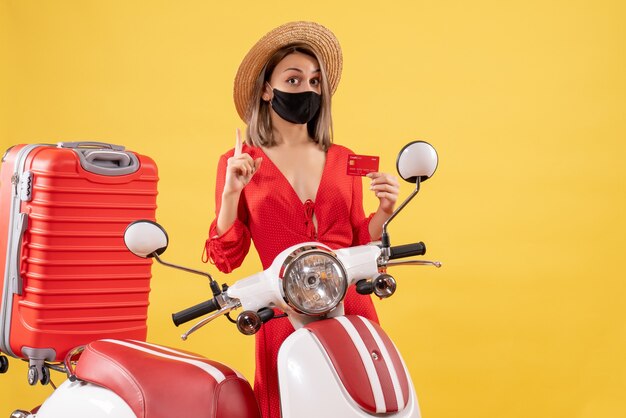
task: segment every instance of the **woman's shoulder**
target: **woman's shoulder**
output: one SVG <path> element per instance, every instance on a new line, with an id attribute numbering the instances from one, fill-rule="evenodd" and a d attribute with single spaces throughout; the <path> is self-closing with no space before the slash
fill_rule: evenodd
<path id="1" fill-rule="evenodd" d="M 333 143 L 328 149 L 328 152 L 331 153 L 331 152 L 337 155 L 343 155 L 354 154 L 354 152 L 350 149 L 342 145 L 336 144 Z"/>

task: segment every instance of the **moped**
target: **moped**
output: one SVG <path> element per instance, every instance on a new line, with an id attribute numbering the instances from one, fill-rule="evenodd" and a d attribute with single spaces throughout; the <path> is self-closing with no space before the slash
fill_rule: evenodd
<path id="1" fill-rule="evenodd" d="M 253 335 L 267 322 L 274 318 L 276 309 L 285 313 L 295 330 L 280 347 L 278 362 L 281 413 L 284 418 L 330 417 L 357 418 L 370 417 L 419 418 L 420 411 L 414 387 L 402 357 L 391 340 L 379 325 L 362 317 L 344 314 L 343 303 L 348 287 L 355 284 L 358 293 L 386 298 L 394 294 L 397 282 L 386 270 L 397 265 L 429 265 L 440 267 L 440 262 L 404 258 L 425 254 L 425 245 L 421 242 L 391 247 L 388 224 L 418 193 L 421 183 L 432 176 L 437 166 L 438 158 L 433 146 L 423 141 L 414 141 L 403 148 L 398 155 L 397 167 L 400 177 L 415 184 L 415 189 L 384 224 L 381 242 L 335 250 L 317 242 L 307 242 L 290 247 L 279 254 L 268 269 L 237 281 L 230 286 L 218 284 L 210 274 L 166 262 L 160 256 L 168 246 L 168 237 L 162 226 L 150 221 L 135 221 L 127 227 L 124 239 L 129 250 L 139 257 L 152 257 L 163 265 L 207 277 L 213 296 L 206 301 L 172 315 L 173 322 L 177 326 L 203 316 L 207 316 L 182 335 L 183 339 L 218 317 L 226 316 L 242 334 Z M 146 418 L 199 417 L 258 418 L 260 414 L 254 394 L 247 380 L 234 369 L 193 353 L 139 341 L 103 339 L 78 347 L 69 353 L 63 365 L 55 367 L 69 376 L 36 411 L 16 410 L 10 418 Z M 239 309 L 236 320 L 230 315 Z"/>

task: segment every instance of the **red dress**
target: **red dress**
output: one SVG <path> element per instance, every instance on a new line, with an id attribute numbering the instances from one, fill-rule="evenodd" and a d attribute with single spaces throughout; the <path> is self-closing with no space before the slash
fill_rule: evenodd
<path id="1" fill-rule="evenodd" d="M 263 162 L 241 194 L 237 219 L 231 228 L 218 238 L 215 219 L 211 225 L 205 248 L 205 256 L 223 272 L 228 273 L 242 264 L 253 239 L 264 269 L 268 268 L 279 253 L 292 245 L 309 241 L 318 241 L 332 248 L 340 248 L 364 244 L 371 241 L 368 228 L 371 217 L 364 214 L 362 198 L 362 181 L 360 177 L 347 175 L 347 158 L 351 151 L 339 145 L 331 145 L 327 152 L 325 165 L 315 201 L 302 202 L 289 182 L 260 148 L 244 145 L 243 150 L 253 158 L 263 157 Z M 280 414 L 277 363 L 278 350 L 281 344 L 294 330 L 286 317 L 267 322 L 256 335 L 256 365 L 254 389 L 264 418 L 279 418 Z M 357 294 L 352 286 L 345 301 L 345 314 L 357 314 L 378 322 L 371 298 Z M 235 152 L 231 149 L 219 159 L 216 186 L 216 213 L 219 213 L 228 158 Z M 317 232 L 312 220 L 314 213 L 317 221 Z"/>

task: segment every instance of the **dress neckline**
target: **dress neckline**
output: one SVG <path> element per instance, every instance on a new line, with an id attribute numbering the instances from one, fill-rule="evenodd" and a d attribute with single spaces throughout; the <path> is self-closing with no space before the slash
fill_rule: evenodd
<path id="1" fill-rule="evenodd" d="M 314 203 L 318 201 L 318 199 L 322 185 L 325 181 L 328 165 L 329 156 L 331 149 L 334 147 L 331 145 L 325 153 L 326 154 L 323 168 L 321 177 L 317 187 L 314 200 L 308 199 L 307 198 L 304 202 L 297 193 L 294 187 L 277 165 L 273 161 L 264 151 L 261 147 L 257 147 L 262 154 L 263 159 L 268 161 L 276 172 L 278 173 L 282 180 L 287 186 L 293 196 L 303 207 L 307 207 L 308 202 L 312 202 Z"/>

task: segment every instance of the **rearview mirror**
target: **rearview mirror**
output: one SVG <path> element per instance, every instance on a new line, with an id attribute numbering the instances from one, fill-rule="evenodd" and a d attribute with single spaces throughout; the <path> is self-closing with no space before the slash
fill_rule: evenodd
<path id="1" fill-rule="evenodd" d="M 438 164 L 438 156 L 436 151 L 432 145 L 424 141 L 415 141 L 404 146 L 398 155 L 396 166 L 399 175 L 407 182 L 416 183 L 418 180 L 422 182 L 433 176 Z"/>
<path id="2" fill-rule="evenodd" d="M 146 220 L 140 220 L 130 223 L 124 232 L 124 241 L 127 248 L 134 254 L 143 258 L 148 258 L 160 255 L 166 250 L 168 243 L 168 237 L 166 231 L 157 223 Z"/>

